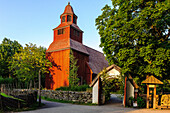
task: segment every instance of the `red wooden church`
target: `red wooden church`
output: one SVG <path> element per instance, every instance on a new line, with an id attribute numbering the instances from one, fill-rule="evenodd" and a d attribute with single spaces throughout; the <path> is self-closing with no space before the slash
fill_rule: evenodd
<path id="1" fill-rule="evenodd" d="M 83 32 L 77 25 L 77 18 L 78 18 L 75 14 L 72 7 L 71 6 L 69 2 L 68 4 L 65 8 L 64 13 L 60 15 L 61 23 L 58 27 L 57 27 L 53 29 L 54 33 L 54 39 L 47 50 L 46 53 L 47 58 L 52 62 L 52 68 L 48 69 L 50 70 L 50 74 L 46 76 L 46 88 L 49 89 L 53 89 L 53 90 L 62 86 L 68 86 L 69 84 L 69 79 L 68 81 L 69 73 L 69 65 L 70 59 L 69 61 L 70 50 L 72 50 L 74 55 L 78 61 L 78 63 L 77 63 L 79 67 L 78 72 L 78 76 L 80 80 L 80 84 L 87 83 L 85 84 L 89 84 L 93 81 L 92 80 L 103 68 L 108 66 L 108 62 L 105 59 L 104 55 L 100 52 L 93 49 L 84 45 L 83 46 L 82 40 L 83 42 L 82 36 L 83 38 Z"/>

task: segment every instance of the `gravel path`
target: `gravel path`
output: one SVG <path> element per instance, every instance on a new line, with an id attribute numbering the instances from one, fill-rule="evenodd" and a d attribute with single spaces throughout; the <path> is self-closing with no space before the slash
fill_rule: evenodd
<path id="1" fill-rule="evenodd" d="M 121 100 L 117 98 L 117 96 L 113 94 L 111 98 L 112 98 L 106 105 L 96 106 L 79 105 L 71 104 L 67 104 L 63 103 L 53 102 L 42 100 L 42 104 L 43 103 L 46 105 L 41 108 L 33 111 L 26 111 L 21 113 L 170 113 L 170 110 L 160 110 L 144 109 L 127 108 L 122 107 Z"/>

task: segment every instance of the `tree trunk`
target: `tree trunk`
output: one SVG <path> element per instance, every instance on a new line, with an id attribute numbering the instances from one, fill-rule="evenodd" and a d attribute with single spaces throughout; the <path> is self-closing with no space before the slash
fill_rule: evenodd
<path id="1" fill-rule="evenodd" d="M 29 89 L 33 88 L 32 87 L 32 80 L 30 80 L 30 85 Z"/>
<path id="2" fill-rule="evenodd" d="M 36 88 L 36 83 L 34 78 L 34 88 Z"/>
<path id="3" fill-rule="evenodd" d="M 39 70 L 39 92 L 38 90 L 39 98 L 39 107 L 41 104 L 41 70 Z"/>

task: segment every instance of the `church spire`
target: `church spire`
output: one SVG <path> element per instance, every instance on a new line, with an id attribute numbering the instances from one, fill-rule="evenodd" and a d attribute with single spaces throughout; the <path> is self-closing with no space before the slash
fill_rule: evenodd
<path id="1" fill-rule="evenodd" d="M 63 23 L 64 22 L 77 24 L 77 17 L 74 13 L 72 6 L 71 7 L 70 2 L 68 2 L 68 4 L 65 8 L 63 14 L 62 13 L 60 17 L 61 19 L 61 23 Z"/>

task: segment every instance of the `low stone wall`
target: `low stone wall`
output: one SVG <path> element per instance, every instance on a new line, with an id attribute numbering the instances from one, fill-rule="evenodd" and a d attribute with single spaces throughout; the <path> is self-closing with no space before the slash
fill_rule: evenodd
<path id="1" fill-rule="evenodd" d="M 37 92 L 35 93 L 39 92 L 37 90 L 23 89 L 6 89 L 2 91 L 0 91 L 8 95 L 13 95 L 17 96 L 18 95 L 24 95 L 31 94 Z"/>
<path id="2" fill-rule="evenodd" d="M 68 101 L 79 102 L 88 103 L 92 103 L 92 93 L 88 92 L 82 92 L 68 91 L 61 91 L 47 90 L 43 90 L 42 89 L 41 96 L 53 99 L 62 100 Z"/>

